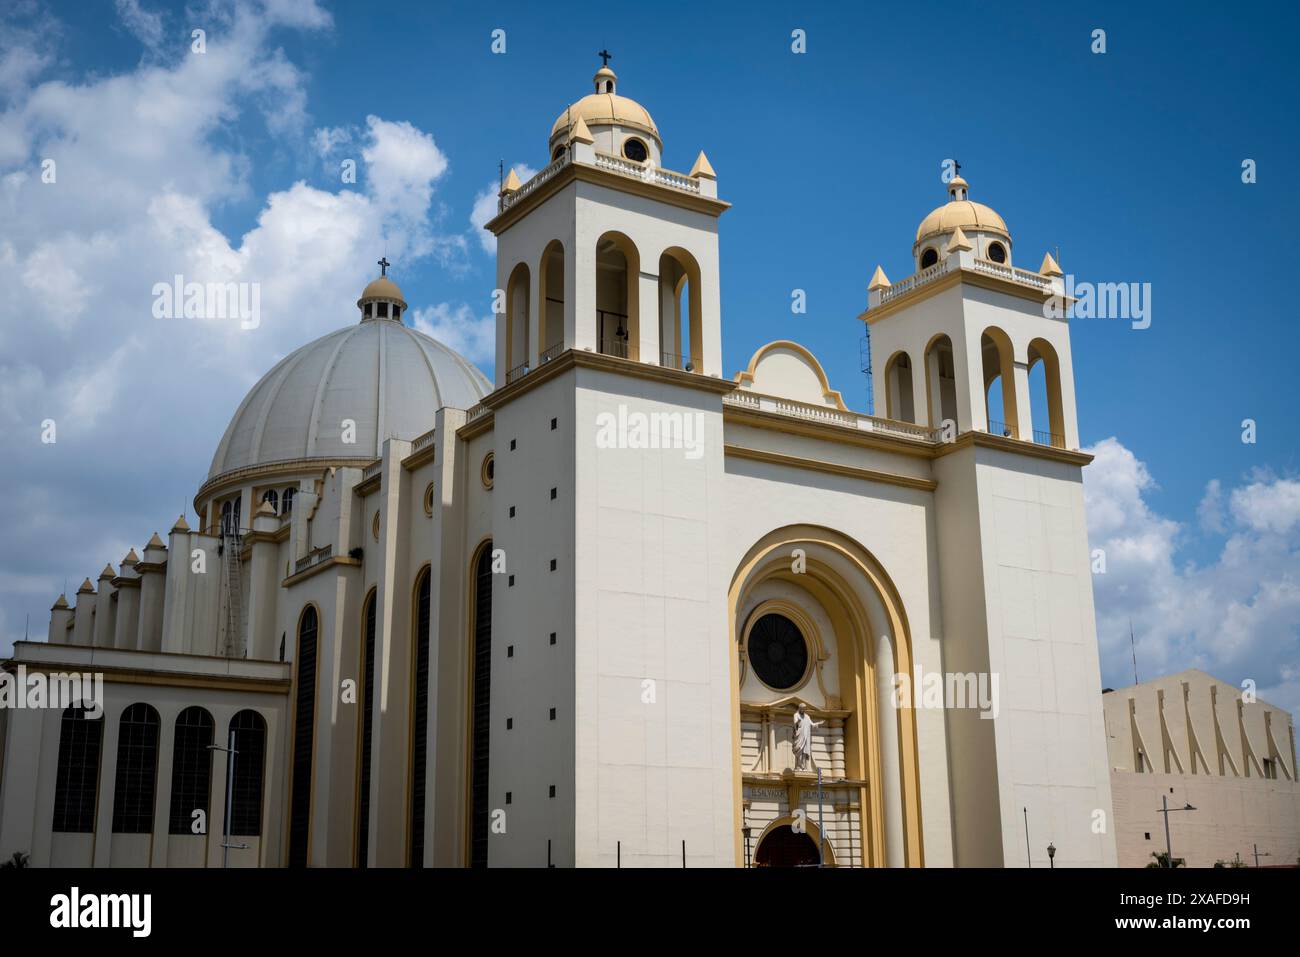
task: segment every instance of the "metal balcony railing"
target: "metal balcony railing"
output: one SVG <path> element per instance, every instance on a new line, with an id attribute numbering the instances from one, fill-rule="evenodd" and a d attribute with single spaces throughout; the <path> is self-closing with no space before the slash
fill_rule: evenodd
<path id="1" fill-rule="evenodd" d="M 698 371 L 690 357 L 666 352 L 661 352 L 661 366 L 688 372 L 696 372 Z"/>
<path id="2" fill-rule="evenodd" d="M 1035 429 L 1033 433 L 1033 441 L 1037 444 L 1059 448 L 1065 448 L 1065 443 L 1064 436 L 1059 434 L 1048 431 L 1040 430 Z"/>

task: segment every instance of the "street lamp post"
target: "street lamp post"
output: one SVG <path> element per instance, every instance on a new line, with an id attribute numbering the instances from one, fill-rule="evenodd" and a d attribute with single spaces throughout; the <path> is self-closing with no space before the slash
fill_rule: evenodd
<path id="1" fill-rule="evenodd" d="M 1167 854 L 1167 865 L 1170 869 L 1174 867 L 1174 861 L 1172 852 L 1168 814 L 1180 811 L 1194 811 L 1198 810 L 1187 802 L 1183 808 L 1169 809 L 1167 801 L 1167 795 L 1162 795 L 1162 807 L 1161 812 L 1164 816 L 1164 821 L 1166 834 Z"/>

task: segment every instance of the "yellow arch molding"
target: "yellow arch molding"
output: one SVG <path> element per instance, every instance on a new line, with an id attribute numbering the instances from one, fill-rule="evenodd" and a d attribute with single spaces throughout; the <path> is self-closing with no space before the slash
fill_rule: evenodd
<path id="1" fill-rule="evenodd" d="M 894 673 L 913 674 L 912 643 L 906 613 L 896 587 L 877 559 L 861 544 L 837 531 L 817 525 L 795 524 L 769 531 L 745 553 L 734 574 L 728 592 L 729 643 L 737 640 L 737 615 L 746 591 L 773 577 L 794 578 L 790 571 L 791 551 L 802 545 L 816 545 L 845 562 L 875 593 L 885 610 L 893 640 Z M 847 634 L 853 638 L 852 672 L 840 690 L 847 703 L 850 693 L 867 740 L 855 734 L 856 761 L 872 785 L 881 780 L 881 770 L 873 628 L 857 592 L 838 570 L 809 554 L 806 571 L 796 577 L 801 586 L 834 599 L 849 617 Z M 916 718 L 909 702 L 898 709 L 898 741 L 904 839 L 903 857 L 907 866 L 924 866 Z M 870 811 L 862 815 L 863 846 L 868 866 L 885 864 L 883 795 L 876 785 L 862 795 L 862 806 Z M 743 804 L 740 741 L 739 662 L 733 648 L 728 647 L 731 691 L 734 820 L 741 820 Z M 738 826 L 733 833 L 737 866 L 743 863 L 742 838 Z"/>
<path id="2" fill-rule="evenodd" d="M 825 399 L 834 404 L 836 408 L 842 411 L 849 411 L 843 400 L 840 392 L 831 388 L 826 374 L 821 364 L 809 350 L 792 340 L 775 340 L 760 347 L 752 356 L 745 371 L 737 373 L 735 380 L 743 386 L 752 385 L 758 363 L 766 353 L 780 349 L 787 349 L 798 353 L 816 374 Z"/>

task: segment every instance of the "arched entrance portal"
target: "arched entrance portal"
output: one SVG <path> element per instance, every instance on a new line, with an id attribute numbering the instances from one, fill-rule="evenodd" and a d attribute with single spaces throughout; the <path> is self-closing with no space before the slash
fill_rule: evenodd
<path id="1" fill-rule="evenodd" d="M 734 787 L 742 829 L 763 829 L 764 837 L 797 820 L 817 840 L 813 822 L 823 817 L 843 866 L 923 866 L 916 721 L 909 702 L 894 703 L 893 675 L 913 673 L 911 638 L 901 599 L 884 569 L 862 545 L 834 530 L 814 525 L 791 525 L 771 531 L 752 546 L 735 571 L 729 594 L 736 706 L 733 744 L 738 772 Z M 813 723 L 809 741 L 795 750 L 794 716 L 802 708 Z M 796 840 L 779 854 L 799 854 Z M 741 859 L 741 833 L 737 835 L 737 860 Z M 779 661 L 773 665 L 773 649 L 780 649 Z"/>
<path id="2" fill-rule="evenodd" d="M 755 854 L 754 867 L 816 867 L 819 863 L 819 854 L 817 844 L 807 832 L 795 832 L 790 824 L 784 824 L 769 830 L 761 840 Z"/>

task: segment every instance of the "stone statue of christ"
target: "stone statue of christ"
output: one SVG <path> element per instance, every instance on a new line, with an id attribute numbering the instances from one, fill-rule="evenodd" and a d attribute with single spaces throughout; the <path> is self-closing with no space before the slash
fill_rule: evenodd
<path id="1" fill-rule="evenodd" d="M 811 742 L 813 728 L 821 726 L 822 722 L 813 721 L 806 711 L 806 705 L 800 704 L 793 718 L 793 729 L 792 740 L 795 759 L 795 770 L 805 770 L 811 760 Z"/>

